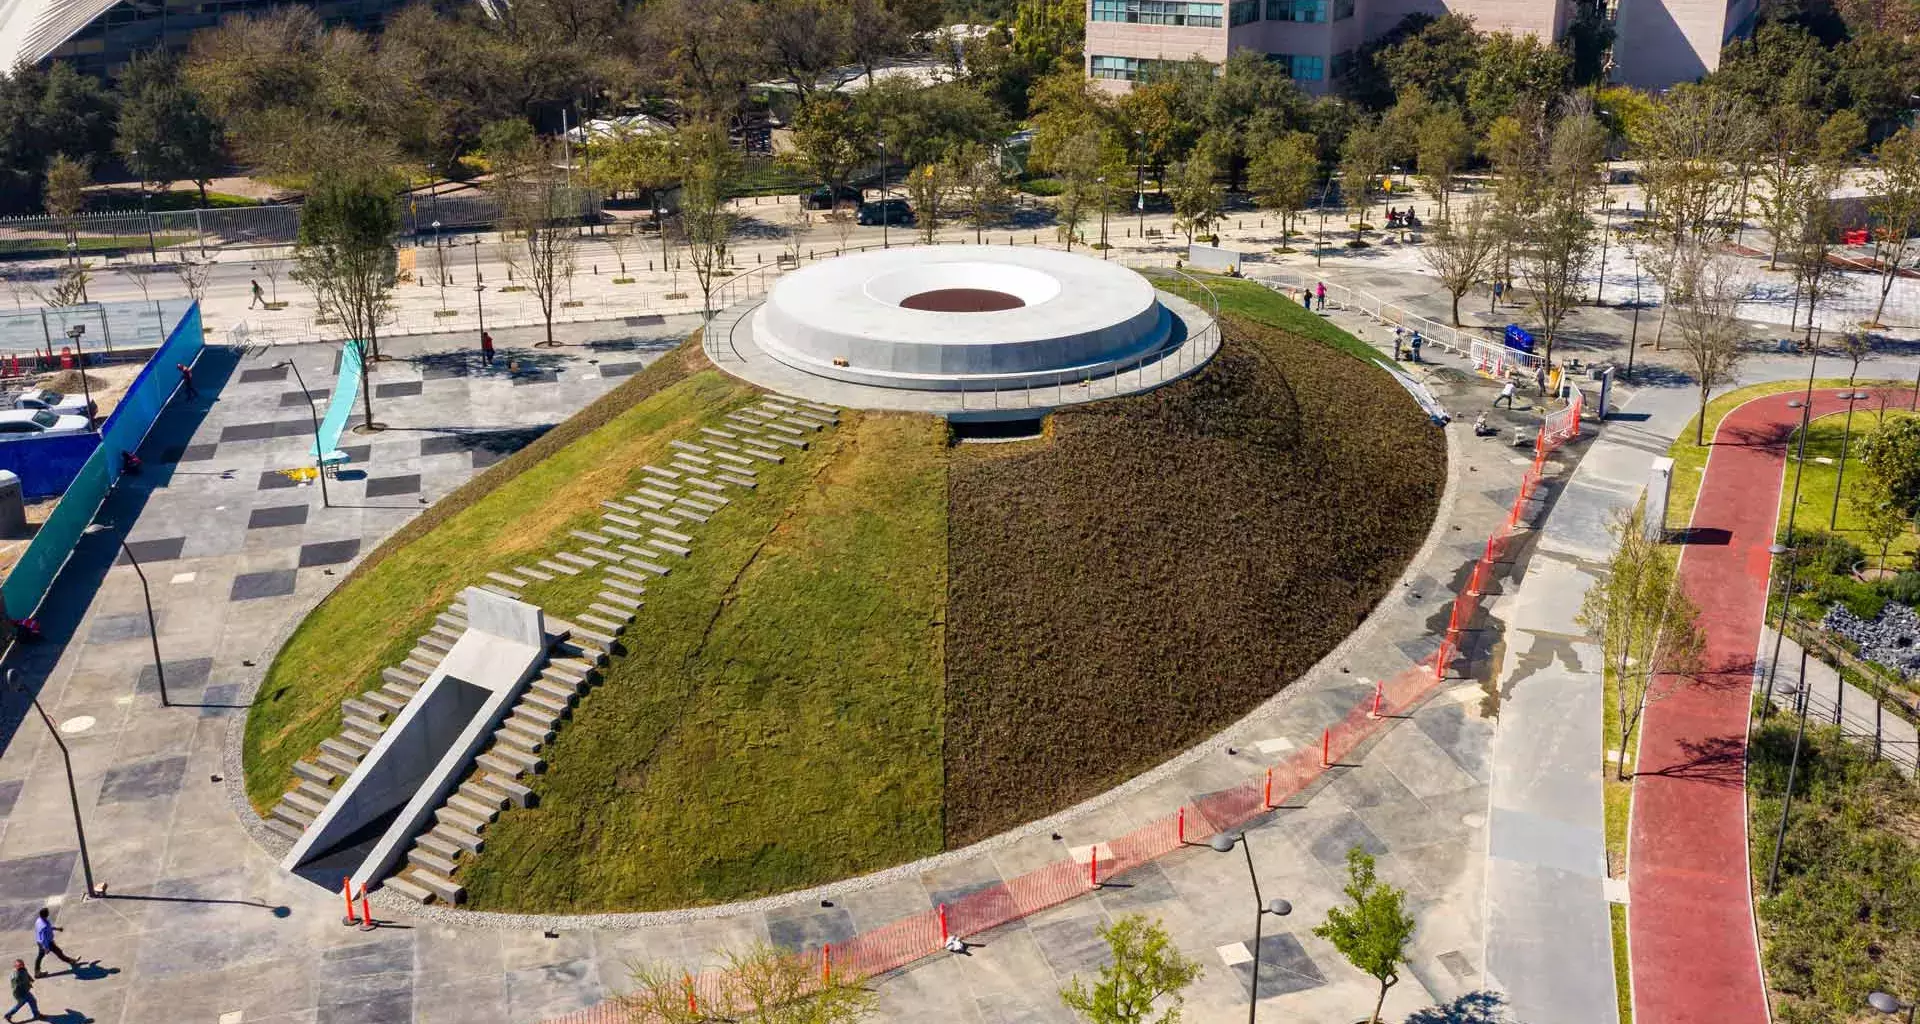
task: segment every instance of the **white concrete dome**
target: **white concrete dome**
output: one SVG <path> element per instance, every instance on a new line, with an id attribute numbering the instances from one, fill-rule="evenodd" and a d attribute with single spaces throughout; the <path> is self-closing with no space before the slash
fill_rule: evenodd
<path id="1" fill-rule="evenodd" d="M 792 272 L 776 283 L 750 321 L 755 345 L 775 359 L 802 372 L 853 383 L 919 390 L 981 390 L 1030 387 L 1101 377 L 1158 352 L 1174 338 L 1173 318 L 1147 280 L 1123 266 L 1084 256 L 1036 247 L 934 246 L 882 250 L 837 258 Z"/>

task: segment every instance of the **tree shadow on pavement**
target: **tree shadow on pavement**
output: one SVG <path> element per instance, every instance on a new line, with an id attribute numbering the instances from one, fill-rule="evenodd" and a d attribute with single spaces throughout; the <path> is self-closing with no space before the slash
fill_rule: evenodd
<path id="1" fill-rule="evenodd" d="M 1684 759 L 1662 768 L 1637 770 L 1635 775 L 1699 780 L 1734 786 L 1744 786 L 1745 750 L 1744 738 L 1736 736 L 1710 737 L 1703 741 L 1682 741 Z"/>
<path id="2" fill-rule="evenodd" d="M 1506 1004 L 1503 996 L 1496 992 L 1482 990 L 1468 993 L 1449 1002 L 1421 1010 L 1407 1017 L 1404 1024 L 1503 1024 L 1509 1020 L 1504 1013 Z"/>

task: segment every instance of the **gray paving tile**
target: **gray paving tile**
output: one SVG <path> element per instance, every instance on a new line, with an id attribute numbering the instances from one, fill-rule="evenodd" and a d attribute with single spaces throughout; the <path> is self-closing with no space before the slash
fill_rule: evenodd
<path id="1" fill-rule="evenodd" d="M 294 592 L 297 578 L 295 570 L 287 569 L 242 574 L 235 576 L 229 596 L 229 601 L 240 601 L 289 595 Z"/>
<path id="2" fill-rule="evenodd" d="M 184 692 L 199 689 L 207 683 L 213 662 L 211 658 L 193 658 L 189 659 L 163 661 L 170 696 L 178 696 Z M 157 678 L 153 665 L 149 663 L 141 665 L 136 679 L 135 694 L 158 692 Z"/>
<path id="3" fill-rule="evenodd" d="M 274 422 L 259 422 L 255 423 L 237 424 L 223 428 L 218 440 L 223 443 L 269 439 L 276 436 L 277 426 Z"/>
<path id="4" fill-rule="evenodd" d="M 1110 957 L 1108 945 L 1096 932 L 1105 922 L 1099 914 L 1090 914 L 1032 925 L 1030 930 L 1043 956 L 1058 976 L 1063 978 L 1073 973 L 1096 970 L 1108 963 Z"/>
<path id="5" fill-rule="evenodd" d="M 127 542 L 126 547 L 141 564 L 178 559 L 181 555 L 187 538 L 180 536 Z M 126 555 L 123 551 L 116 564 L 126 564 Z"/>
<path id="6" fill-rule="evenodd" d="M 616 363 L 600 364 L 599 369 L 600 374 L 606 378 L 612 378 L 629 376 L 644 368 L 644 364 L 636 362 Z"/>
<path id="7" fill-rule="evenodd" d="M 101 805 L 107 805 L 154 799 L 171 795 L 178 791 L 183 779 L 188 757 L 181 755 L 122 765 L 108 770 L 103 777 L 98 800 Z"/>
<path id="8" fill-rule="evenodd" d="M 1110 881 L 1104 879 L 1099 899 L 1110 915 L 1117 917 L 1129 912 L 1146 910 L 1179 897 L 1171 882 L 1158 864 L 1148 863 Z"/>
<path id="9" fill-rule="evenodd" d="M 127 640 L 147 637 L 149 633 L 149 621 L 145 611 L 95 617 L 87 636 L 87 642 L 97 644 L 115 643 Z"/>
<path id="10" fill-rule="evenodd" d="M 407 381 L 403 382 L 385 383 L 376 385 L 374 394 L 375 398 L 393 398 L 419 396 L 422 392 L 423 386 L 422 381 Z"/>
<path id="11" fill-rule="evenodd" d="M 199 710 L 201 718 L 226 717 L 244 709 L 244 705 L 237 703 L 240 687 L 236 684 L 220 684 L 206 687 L 203 691 L 198 702 L 201 706 Z"/>
<path id="12" fill-rule="evenodd" d="M 352 560 L 359 552 L 361 541 L 357 538 L 313 543 L 302 545 L 298 565 L 302 568 L 338 564 Z"/>
<path id="13" fill-rule="evenodd" d="M 280 408 L 307 408 L 314 404 L 323 403 L 329 398 L 332 390 L 325 388 L 312 390 L 311 398 L 304 392 L 297 390 L 285 392 L 280 396 L 279 404 Z"/>
<path id="14" fill-rule="evenodd" d="M 342 446 L 339 450 L 346 454 L 352 464 L 364 464 L 369 461 L 372 448 L 371 444 Z"/>
<path id="15" fill-rule="evenodd" d="M 419 452 L 422 457 L 464 452 L 471 448 L 465 437 L 458 435 L 444 435 L 422 439 Z"/>
<path id="16" fill-rule="evenodd" d="M 857 934 L 852 914 L 842 908 L 822 909 L 802 907 L 768 912 L 767 925 L 770 941 L 776 946 L 789 950 L 816 949 L 827 943 L 843 943 Z"/>
<path id="17" fill-rule="evenodd" d="M 27 911 L 29 920 L 47 898 L 65 893 L 78 858 L 77 850 L 66 850 L 0 861 L 0 891 L 8 900 L 34 904 Z"/>
<path id="18" fill-rule="evenodd" d="M 309 505 L 294 505 L 257 508 L 252 511 L 247 526 L 248 530 L 300 525 L 308 521 Z"/>
<path id="19" fill-rule="evenodd" d="M 1376 857 L 1389 851 L 1388 845 L 1381 840 L 1352 812 L 1344 811 L 1336 815 L 1303 821 L 1296 839 L 1322 864 L 1331 868 L 1343 868 L 1349 850 L 1357 845 Z"/>
<path id="20" fill-rule="evenodd" d="M 468 367 L 464 362 L 440 361 L 422 368 L 422 381 L 433 381 L 464 377 L 468 376 Z"/>
<path id="21" fill-rule="evenodd" d="M 1325 984 L 1326 979 L 1299 941 L 1289 933 L 1262 935 L 1259 945 L 1259 974 L 1258 997 L 1265 999 L 1315 988 Z M 1233 965 L 1233 972 L 1242 991 L 1247 990 L 1255 963 L 1249 961 Z"/>
<path id="22" fill-rule="evenodd" d="M 5 820 L 11 813 L 25 780 L 15 779 L 0 782 L 0 821 Z"/>
<path id="23" fill-rule="evenodd" d="M 530 385 L 558 383 L 557 372 L 552 370 L 538 370 L 515 374 L 512 380 L 512 384 L 517 387 Z"/>
<path id="24" fill-rule="evenodd" d="M 421 487 L 421 478 L 418 473 L 398 476 L 377 478 L 370 478 L 367 482 L 365 496 L 371 498 L 418 494 Z"/>
<path id="25" fill-rule="evenodd" d="M 278 381 L 286 379 L 289 373 L 285 366 L 270 366 L 240 371 L 238 383 L 251 383 L 269 381 Z"/>
<path id="26" fill-rule="evenodd" d="M 294 488 L 300 485 L 286 473 L 279 470 L 268 470 L 259 474 L 256 490 L 273 490 Z"/>

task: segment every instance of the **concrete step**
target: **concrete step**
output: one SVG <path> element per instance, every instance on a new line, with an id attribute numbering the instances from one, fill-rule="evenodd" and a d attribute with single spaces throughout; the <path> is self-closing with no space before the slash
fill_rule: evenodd
<path id="1" fill-rule="evenodd" d="M 636 520 L 628 516 L 610 513 L 603 515 L 603 519 L 621 526 L 636 529 L 640 528 L 641 524 Z"/>
<path id="2" fill-rule="evenodd" d="M 574 684 L 542 677 L 535 679 L 526 691 L 526 695 L 541 695 L 548 699 L 546 703 L 558 702 L 562 706 L 569 707 L 578 702 L 579 687 Z"/>
<path id="3" fill-rule="evenodd" d="M 527 771 L 544 771 L 544 760 L 532 754 L 507 748 L 500 751 L 501 759 L 518 768 L 503 771 L 509 777 L 516 777 Z"/>
<path id="4" fill-rule="evenodd" d="M 653 512 L 642 513 L 642 518 L 652 523 L 658 524 L 654 529 L 654 533 L 661 527 L 677 527 L 682 525 L 680 521 L 670 516 Z"/>
<path id="5" fill-rule="evenodd" d="M 446 651 L 417 644 L 410 652 L 408 660 L 426 667 L 430 670 L 437 667 L 444 658 Z"/>
<path id="6" fill-rule="evenodd" d="M 537 801 L 535 794 L 529 787 L 511 779 L 489 774 L 487 780 L 489 784 L 505 793 L 514 806 L 524 808 L 534 806 Z"/>
<path id="7" fill-rule="evenodd" d="M 640 466 L 641 471 L 649 475 L 667 480 L 677 480 L 681 474 L 658 466 L 649 464 Z"/>
<path id="8" fill-rule="evenodd" d="M 343 715 L 370 720 L 377 723 L 385 720 L 389 713 L 386 708 L 368 700 L 364 697 L 347 698 L 341 703 Z"/>
<path id="9" fill-rule="evenodd" d="M 514 760 L 505 753 L 508 748 L 499 747 L 482 754 L 475 760 L 490 771 L 511 776 L 516 776 L 532 772 L 537 772 L 544 769 L 544 762 L 538 761 L 531 765 L 525 764 Z"/>
<path id="10" fill-rule="evenodd" d="M 415 902 L 423 904 L 430 902 L 434 899 L 434 893 L 427 889 L 401 876 L 390 876 L 381 883 L 381 889 L 389 889 Z"/>
<path id="11" fill-rule="evenodd" d="M 313 815 L 289 804 L 283 799 L 270 810 L 270 817 L 283 821 L 300 832 L 304 832 L 313 819 Z"/>
<path id="12" fill-rule="evenodd" d="M 712 428 L 702 427 L 699 432 L 711 438 L 719 438 L 729 440 L 737 439 L 738 435 L 724 430 Z"/>
<path id="13" fill-rule="evenodd" d="M 435 872 L 443 876 L 449 876 L 457 870 L 454 860 L 417 845 L 406 854 L 408 862 Z"/>
<path id="14" fill-rule="evenodd" d="M 402 666 L 384 668 L 381 674 L 383 680 L 389 684 L 416 688 L 425 681 L 425 676 Z"/>
<path id="15" fill-rule="evenodd" d="M 352 773 L 358 766 L 359 761 L 322 750 L 316 757 L 316 763 L 340 777 L 344 778 Z"/>
<path id="16" fill-rule="evenodd" d="M 820 423 L 795 416 L 783 416 L 776 424 L 808 431 L 819 431 L 822 425 Z"/>
<path id="17" fill-rule="evenodd" d="M 594 669 L 605 665 L 608 659 L 607 651 L 600 649 L 594 649 L 574 643 L 569 640 L 554 645 L 550 652 L 550 659 L 554 661 L 577 660 L 587 669 Z"/>
<path id="18" fill-rule="evenodd" d="M 558 724 L 565 715 L 546 708 L 532 706 L 520 701 L 508 719 L 521 718 L 549 732 L 558 728 Z"/>
<path id="19" fill-rule="evenodd" d="M 794 403 L 801 408 L 806 409 L 837 420 L 841 414 L 841 409 L 798 398 Z"/>
<path id="20" fill-rule="evenodd" d="M 602 535 L 585 531 L 575 530 L 571 530 L 569 534 L 573 537 L 593 544 L 602 545 L 609 543 L 608 539 Z"/>
<path id="21" fill-rule="evenodd" d="M 678 505 L 668 510 L 668 514 L 675 517 L 685 524 L 699 524 L 708 522 L 710 517 L 707 513 L 695 511 L 691 505 Z"/>
<path id="22" fill-rule="evenodd" d="M 616 607 L 608 603 L 596 602 L 588 605 L 588 611 L 607 620 L 612 624 L 616 624 L 623 629 L 634 621 L 636 617 L 635 611 L 630 607 Z"/>
<path id="23" fill-rule="evenodd" d="M 703 468 L 713 466 L 713 460 L 707 457 L 683 453 L 676 453 L 673 457 L 673 468 L 683 472 L 700 472 Z"/>
<path id="24" fill-rule="evenodd" d="M 344 714 L 343 719 L 343 732 L 356 732 L 376 738 L 384 732 L 384 726 L 380 721 L 358 714 Z"/>
<path id="25" fill-rule="evenodd" d="M 603 508 L 615 512 L 628 515 L 634 514 L 637 510 L 631 506 L 618 501 L 610 500 L 603 500 L 598 504 Z"/>
<path id="26" fill-rule="evenodd" d="M 561 552 L 555 555 L 556 560 L 584 568 L 592 568 L 598 564 L 595 559 L 569 552 Z"/>
<path id="27" fill-rule="evenodd" d="M 538 564 L 543 568 L 568 576 L 574 576 L 580 573 L 580 568 L 554 559 L 543 559 Z"/>
<path id="28" fill-rule="evenodd" d="M 433 836 L 437 841 L 463 850 L 467 853 L 479 853 L 484 847 L 484 840 L 480 834 L 455 827 L 445 823 L 439 823 L 424 835 Z"/>
<path id="29" fill-rule="evenodd" d="M 433 893 L 438 899 L 451 904 L 463 903 L 465 896 L 464 887 L 445 876 L 416 865 L 408 872 L 412 880 Z"/>
<path id="30" fill-rule="evenodd" d="M 636 579 L 644 580 L 646 578 L 631 570 L 637 569 L 652 573 L 657 576 L 670 576 L 671 569 L 660 563 L 643 560 L 649 557 L 660 557 L 658 553 L 646 548 L 623 544 L 619 548 L 631 556 L 627 562 L 627 569 L 621 573 Z M 614 570 L 610 567 L 608 571 L 612 574 Z"/>
<path id="31" fill-rule="evenodd" d="M 518 589 L 505 587 L 492 583 L 477 584 L 477 588 L 487 592 L 513 599 L 518 600 L 520 596 Z"/>
<path id="32" fill-rule="evenodd" d="M 576 616 L 576 620 L 596 630 L 616 636 L 625 631 L 626 622 L 608 619 L 591 613 L 584 613 Z"/>
<path id="33" fill-rule="evenodd" d="M 689 505 L 698 510 L 712 513 L 729 504 L 731 500 L 720 494 L 709 492 L 699 492 L 689 494 L 681 499 L 680 505 Z"/>
<path id="34" fill-rule="evenodd" d="M 292 773 L 303 779 L 330 789 L 335 787 L 346 774 L 328 766 L 308 761 L 296 761 L 292 767 Z"/>
<path id="35" fill-rule="evenodd" d="M 776 464 L 784 463 L 785 456 L 777 451 L 768 448 L 749 446 L 742 449 L 746 454 L 760 460 Z"/>
<path id="36" fill-rule="evenodd" d="M 500 808 L 491 806 L 487 802 L 457 791 L 447 799 L 447 806 L 490 822 L 496 819 Z"/>
<path id="37" fill-rule="evenodd" d="M 702 454 L 707 453 L 708 449 L 699 445 L 682 440 L 675 439 L 668 442 L 669 446 L 676 448 L 682 451 L 689 452 L 696 454 Z"/>
<path id="38" fill-rule="evenodd" d="M 715 452 L 715 458 L 721 462 L 732 465 L 742 467 L 752 466 L 754 462 L 751 458 L 731 452 Z"/>
<path id="39" fill-rule="evenodd" d="M 315 797 L 296 789 L 285 793 L 279 803 L 298 812 L 310 821 L 322 811 L 328 802 L 328 797 Z M 311 785 L 312 783 L 303 781 L 301 785 Z"/>
<path id="40" fill-rule="evenodd" d="M 467 617 L 463 611 L 448 610 L 441 613 L 435 618 L 435 625 L 445 627 L 457 633 L 464 631 L 467 625 Z"/>
<path id="41" fill-rule="evenodd" d="M 419 658 L 417 649 L 403 661 L 400 667 L 419 676 L 423 683 L 426 678 L 431 676 L 437 667 L 438 659 L 431 661 L 424 661 Z"/>
<path id="42" fill-rule="evenodd" d="M 359 698 L 390 716 L 396 714 L 406 706 L 407 698 L 385 687 L 364 692 Z"/>
<path id="43" fill-rule="evenodd" d="M 637 507 L 634 511 L 635 516 L 645 517 L 647 510 L 658 510 L 664 507 L 664 502 L 660 500 L 640 494 L 628 495 L 628 500 Z"/>
<path id="44" fill-rule="evenodd" d="M 691 485 L 715 493 L 723 492 L 726 486 L 704 478 L 690 477 L 687 482 Z"/>
<path id="45" fill-rule="evenodd" d="M 608 581 L 620 579 L 643 583 L 651 579 L 646 573 L 638 569 L 624 566 L 610 566 L 605 569 Z M 638 556 L 645 553 L 645 549 L 637 548 L 632 545 L 621 544 L 620 549 L 630 556 Z"/>
<path id="46" fill-rule="evenodd" d="M 468 779 L 460 788 L 459 794 L 497 807 L 502 810 L 512 806 L 512 801 L 505 791 L 491 782 L 493 776 L 484 773 Z"/>
<path id="47" fill-rule="evenodd" d="M 577 644 L 583 643 L 587 645 L 609 650 L 617 643 L 617 637 L 602 632 L 583 628 L 576 624 L 570 632 L 570 638 Z"/>
<path id="48" fill-rule="evenodd" d="M 463 847 L 432 831 L 427 831 L 416 838 L 416 847 L 426 851 L 448 862 L 453 862 L 468 852 Z"/>
<path id="49" fill-rule="evenodd" d="M 624 557 L 599 546 L 590 546 L 583 549 L 586 553 L 603 562 L 619 563 Z"/>
<path id="50" fill-rule="evenodd" d="M 676 493 L 654 489 L 642 488 L 640 493 L 663 502 L 673 502 L 680 496 Z"/>
<path id="51" fill-rule="evenodd" d="M 601 592 L 598 596 L 605 600 L 612 600 L 623 595 L 637 608 L 642 602 L 639 596 L 647 592 L 642 584 L 634 580 L 615 578 L 610 576 L 602 581 L 610 590 Z"/>
<path id="52" fill-rule="evenodd" d="M 564 714 L 571 706 L 571 701 L 549 695 L 531 689 L 522 696 L 522 702 L 560 714 Z"/>
<path id="53" fill-rule="evenodd" d="M 616 538 L 630 540 L 639 538 L 640 534 L 634 531 L 612 526 L 603 527 L 607 533 L 612 535 Z"/>
<path id="54" fill-rule="evenodd" d="M 715 474 L 715 479 L 725 483 L 729 483 L 750 489 L 757 489 L 757 480 L 730 472 L 723 471 Z"/>
<path id="55" fill-rule="evenodd" d="M 551 679 L 575 687 L 583 687 L 589 685 L 597 675 L 597 671 L 591 666 L 580 663 L 567 663 L 550 661 L 542 669 L 540 678 Z"/>
<path id="56" fill-rule="evenodd" d="M 356 729 L 350 724 L 339 733 L 341 739 L 358 745 L 367 750 L 371 750 L 378 742 L 379 734 L 377 730 L 372 732 Z"/>
<path id="57" fill-rule="evenodd" d="M 518 576 L 496 571 L 490 571 L 486 573 L 487 578 L 509 588 L 520 589 L 528 585 L 528 580 L 522 579 Z"/>
<path id="58" fill-rule="evenodd" d="M 265 826 L 271 831 L 291 841 L 297 842 L 304 834 L 304 829 L 289 822 L 275 817 L 270 817 L 264 820 Z"/>
<path id="59" fill-rule="evenodd" d="M 485 819 L 479 818 L 448 805 L 444 805 L 435 811 L 435 817 L 443 826 L 470 833 L 477 834 L 488 824 Z"/>
<path id="60" fill-rule="evenodd" d="M 674 530 L 656 527 L 650 530 L 651 535 L 682 544 L 692 543 L 694 537 Z"/>
<path id="61" fill-rule="evenodd" d="M 682 558 L 689 558 L 692 552 L 691 548 L 660 538 L 648 538 L 647 545 L 664 553 Z"/>
<path id="62" fill-rule="evenodd" d="M 365 755 L 369 748 L 345 738 L 336 736 L 322 740 L 319 746 L 322 751 L 353 761 L 357 764 Z"/>
<path id="63" fill-rule="evenodd" d="M 421 636 L 417 642 L 419 647 L 428 650 L 437 652 L 443 657 L 453 647 L 454 640 L 438 634 L 430 633 Z"/>
<path id="64" fill-rule="evenodd" d="M 590 658 L 574 656 L 565 649 L 568 645 L 559 643 L 550 654 L 547 667 L 557 669 L 566 675 L 593 677 L 603 662 Z"/>
<path id="65" fill-rule="evenodd" d="M 804 436 L 805 432 L 802 428 L 775 421 L 766 423 L 765 436 L 780 438 L 784 437 L 799 438 Z"/>
<path id="66" fill-rule="evenodd" d="M 554 579 L 553 574 L 530 567 L 525 566 L 516 568 L 515 572 L 536 581 L 543 582 L 548 582 Z M 544 566 L 544 562 L 538 563 Z"/>
<path id="67" fill-rule="evenodd" d="M 493 742 L 515 746 L 538 754 L 552 735 L 552 729 L 543 730 L 529 720 L 509 718 L 493 735 Z"/>

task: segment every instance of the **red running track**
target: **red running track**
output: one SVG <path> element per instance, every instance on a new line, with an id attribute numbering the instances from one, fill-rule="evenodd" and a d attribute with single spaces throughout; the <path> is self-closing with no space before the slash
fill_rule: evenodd
<path id="1" fill-rule="evenodd" d="M 1748 401 L 1724 418 L 1718 430 L 1679 571 L 1682 583 L 1701 609 L 1708 671 L 1700 683 L 1649 706 L 1643 721 L 1629 841 L 1630 959 L 1635 1017 L 1638 1024 L 1767 1024 L 1769 1017 L 1753 917 L 1747 847 L 1744 760 L 1754 663 L 1762 629 L 1788 437 L 1801 417 L 1787 402 L 1801 395 L 1795 392 Z M 1844 409 L 1833 391 L 1815 391 L 1814 417 Z"/>

